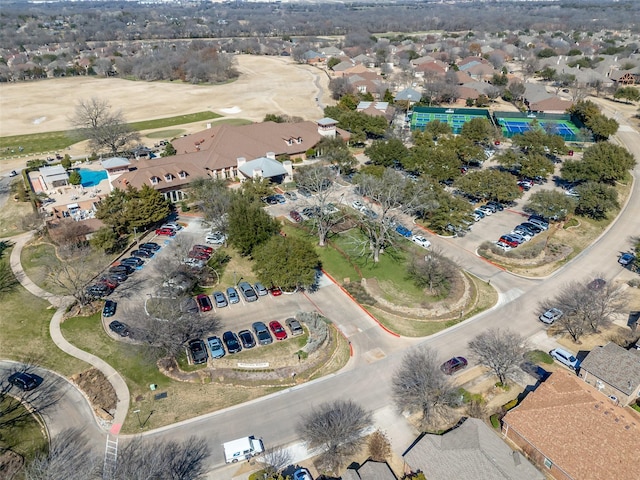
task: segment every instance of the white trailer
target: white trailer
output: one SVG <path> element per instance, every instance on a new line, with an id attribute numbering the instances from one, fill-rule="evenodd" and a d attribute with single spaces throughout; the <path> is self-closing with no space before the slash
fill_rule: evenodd
<path id="1" fill-rule="evenodd" d="M 260 454 L 264 452 L 262 440 L 253 436 L 250 436 L 223 443 L 223 447 L 225 455 L 225 459 L 226 463 L 235 463 L 241 460 L 246 460 L 252 457 Z"/>

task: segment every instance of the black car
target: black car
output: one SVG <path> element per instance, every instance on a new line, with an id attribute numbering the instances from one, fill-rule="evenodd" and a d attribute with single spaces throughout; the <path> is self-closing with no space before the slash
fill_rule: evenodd
<path id="1" fill-rule="evenodd" d="M 148 243 L 141 244 L 138 249 L 142 249 L 154 252 L 158 251 L 161 247 L 160 245 L 154 242 L 146 242 Z"/>
<path id="2" fill-rule="evenodd" d="M 529 222 L 525 222 L 519 225 L 526 228 L 527 228 L 535 234 L 537 234 L 541 232 L 542 230 L 541 228 L 534 224 Z"/>
<path id="3" fill-rule="evenodd" d="M 107 300 L 103 308 L 103 317 L 110 317 L 114 315 L 116 311 L 117 304 L 118 303 L 112 300 Z"/>
<path id="4" fill-rule="evenodd" d="M 135 268 L 141 266 L 145 263 L 144 262 L 141 258 L 137 257 L 127 257 L 129 258 L 122 259 L 119 264 L 129 265 Z"/>
<path id="5" fill-rule="evenodd" d="M 200 339 L 196 339 L 189 341 L 188 345 L 192 360 L 194 364 L 199 364 L 206 363 L 208 359 L 208 355 L 206 347 L 204 342 Z"/>
<path id="6" fill-rule="evenodd" d="M 9 376 L 8 380 L 10 384 L 19 388 L 24 391 L 28 391 L 32 390 L 38 386 L 41 382 L 41 378 L 35 375 L 29 373 L 23 372 L 16 372 Z"/>
<path id="7" fill-rule="evenodd" d="M 133 257 L 144 258 L 149 258 L 153 257 L 154 253 L 151 251 L 144 249 L 139 249 L 132 251 L 131 254 Z"/>
<path id="8" fill-rule="evenodd" d="M 127 280 L 128 278 L 128 274 L 123 271 L 119 271 L 113 272 L 109 271 L 108 275 L 106 277 L 111 280 L 118 282 L 116 283 L 121 283 Z"/>
<path id="9" fill-rule="evenodd" d="M 98 298 L 102 297 L 107 296 L 114 290 L 108 286 L 104 284 L 96 284 L 90 286 L 86 288 L 86 293 L 90 296 Z"/>
<path id="10" fill-rule="evenodd" d="M 240 352 L 243 349 L 239 341 L 238 337 L 235 333 L 231 331 L 226 331 L 223 335 L 222 339 L 226 347 L 228 352 L 231 354 Z"/>
<path id="11" fill-rule="evenodd" d="M 256 322 L 251 324 L 256 336 L 259 344 L 263 345 L 267 345 L 273 343 L 273 339 L 266 325 L 262 322 Z"/>
<path id="12" fill-rule="evenodd" d="M 120 265 L 112 267 L 109 269 L 109 273 L 123 273 L 127 275 L 129 275 L 135 272 L 135 268 L 131 265 L 121 264 Z"/>
<path id="13" fill-rule="evenodd" d="M 127 337 L 131 335 L 131 333 L 126 324 L 122 323 L 118 321 L 112 321 L 109 325 L 109 329 L 122 337 Z"/>
<path id="14" fill-rule="evenodd" d="M 490 201 L 485 205 L 492 209 L 493 212 L 502 211 L 504 210 L 504 206 L 501 203 L 493 201 Z"/>
<path id="15" fill-rule="evenodd" d="M 238 333 L 238 335 L 242 344 L 243 348 L 248 349 L 253 348 L 256 344 L 253 334 L 248 330 L 243 330 Z"/>

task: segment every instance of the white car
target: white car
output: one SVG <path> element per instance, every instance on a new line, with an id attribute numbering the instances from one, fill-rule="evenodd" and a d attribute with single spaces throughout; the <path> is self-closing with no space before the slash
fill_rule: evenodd
<path id="1" fill-rule="evenodd" d="M 580 364 L 579 360 L 569 352 L 563 349 L 559 348 L 555 348 L 548 353 L 556 360 L 573 370 L 577 370 Z"/>
<path id="2" fill-rule="evenodd" d="M 552 324 L 563 316 L 563 312 L 559 309 L 555 308 L 551 308 L 539 316 L 539 320 L 544 323 L 549 325 Z"/>
<path id="3" fill-rule="evenodd" d="M 494 213 L 492 209 L 489 207 L 485 206 L 482 206 L 478 207 L 478 211 L 479 210 L 485 214 L 487 216 L 489 216 L 493 214 Z"/>
<path id="4" fill-rule="evenodd" d="M 181 227 L 178 223 L 172 222 L 171 223 L 167 223 L 161 226 L 160 228 L 167 228 L 172 229 L 176 231 L 178 231 L 182 229 L 182 225 Z"/>
<path id="5" fill-rule="evenodd" d="M 496 242 L 496 246 L 506 252 L 512 250 L 512 247 L 505 243 L 501 242 Z"/>
<path id="6" fill-rule="evenodd" d="M 220 232 L 211 232 L 205 237 L 205 241 L 207 244 L 220 245 L 224 244 L 226 240 L 226 236 Z"/>
<path id="7" fill-rule="evenodd" d="M 431 242 L 424 237 L 420 235 L 412 235 L 411 240 L 411 241 L 424 248 L 428 248 L 431 246 Z"/>
<path id="8" fill-rule="evenodd" d="M 361 211 L 366 208 L 364 204 L 361 202 L 357 200 L 356 199 L 351 205 L 353 208 L 359 211 Z"/>
<path id="9" fill-rule="evenodd" d="M 522 229 L 518 229 L 516 228 L 510 232 L 510 235 L 517 235 L 521 237 L 526 241 L 530 241 L 532 237 L 531 236 L 531 235 Z"/>

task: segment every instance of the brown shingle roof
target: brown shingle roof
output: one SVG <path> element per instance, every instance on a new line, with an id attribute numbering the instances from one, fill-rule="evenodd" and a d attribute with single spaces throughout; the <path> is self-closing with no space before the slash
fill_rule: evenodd
<path id="1" fill-rule="evenodd" d="M 208 173 L 205 168 L 192 159 L 193 154 L 175 156 L 142 160 L 133 163 L 131 166 L 136 168 L 125 173 L 116 178 L 112 183 L 113 187 L 124 190 L 130 185 L 138 189 L 145 184 L 152 187 L 157 190 L 172 189 L 189 183 L 197 178 L 206 177 Z M 170 173 L 173 177 L 171 181 L 167 181 L 164 176 Z M 154 185 L 151 181 L 151 177 L 157 177 L 158 183 Z M 186 174 L 186 178 L 180 178 L 180 174 L 183 170 Z"/>
<path id="2" fill-rule="evenodd" d="M 637 449 L 640 444 L 640 419 L 627 409 L 615 405 L 590 386 L 569 372 L 556 371 L 517 407 L 507 413 L 503 420 L 506 429 L 513 429 L 546 457 L 573 478 L 583 480 L 599 480 L 607 478 L 621 480 L 636 480 L 640 472 L 640 456 Z"/>

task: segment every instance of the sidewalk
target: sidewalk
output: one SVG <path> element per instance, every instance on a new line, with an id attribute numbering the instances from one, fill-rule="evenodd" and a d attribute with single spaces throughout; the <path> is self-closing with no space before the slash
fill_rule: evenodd
<path id="1" fill-rule="evenodd" d="M 50 335 L 56 346 L 66 353 L 91 365 L 102 372 L 112 385 L 117 396 L 117 403 L 112 425 L 109 432 L 115 435 L 119 433 L 128 413 L 130 398 L 130 394 L 125 381 L 116 370 L 103 360 L 74 346 L 65 339 L 61 332 L 60 325 L 66 310 L 74 301 L 73 297 L 55 295 L 44 290 L 32 282 L 25 273 L 20 262 L 22 249 L 33 236 L 33 232 L 28 232 L 9 239 L 14 245 L 10 258 L 11 268 L 16 278 L 24 288 L 37 297 L 45 299 L 58 308 L 50 321 Z"/>

